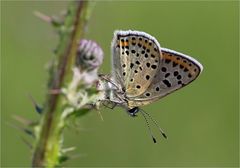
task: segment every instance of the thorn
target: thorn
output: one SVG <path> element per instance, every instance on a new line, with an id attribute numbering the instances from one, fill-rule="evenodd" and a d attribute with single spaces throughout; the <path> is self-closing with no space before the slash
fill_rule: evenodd
<path id="1" fill-rule="evenodd" d="M 32 121 L 17 115 L 14 115 L 11 117 L 20 123 L 26 126 L 30 126 L 34 124 L 34 122 Z"/>
<path id="2" fill-rule="evenodd" d="M 62 149 L 62 152 L 65 153 L 70 152 L 76 150 L 76 147 L 70 147 L 68 148 Z"/>
<path id="3" fill-rule="evenodd" d="M 30 130 L 22 127 L 20 126 L 15 125 L 11 123 L 6 122 L 8 123 L 7 124 L 13 128 L 17 129 L 23 132 L 24 132 L 34 138 L 35 138 L 35 137 L 34 133 Z"/>
<path id="4" fill-rule="evenodd" d="M 31 135 L 32 137 L 36 137 L 35 136 L 31 130 L 24 128 L 23 127 L 23 131 L 29 135 Z"/>
<path id="5" fill-rule="evenodd" d="M 61 162 L 61 164 L 69 160 L 69 156 L 65 155 L 60 156 L 58 159 L 60 164 Z"/>
<path id="6" fill-rule="evenodd" d="M 52 19 L 51 22 L 54 27 L 61 27 L 59 26 L 63 25 L 63 19 L 61 19 L 55 16 L 52 16 L 51 19 Z"/>
<path id="7" fill-rule="evenodd" d="M 22 132 L 22 129 L 21 129 L 17 126 L 11 123 L 7 122 L 6 123 L 6 124 L 15 129 L 21 130 Z"/>
<path id="8" fill-rule="evenodd" d="M 85 154 L 75 154 L 73 155 L 63 155 L 59 157 L 59 161 L 62 165 L 63 164 L 67 161 L 75 159 L 79 159 L 80 158 L 88 156 Z"/>
<path id="9" fill-rule="evenodd" d="M 21 140 L 25 143 L 30 150 L 34 149 L 33 148 L 32 144 L 24 138 L 21 136 L 20 135 Z"/>
<path id="10" fill-rule="evenodd" d="M 58 27 L 62 25 L 63 25 L 63 21 L 57 17 L 53 16 L 53 17 L 46 15 L 38 11 L 34 11 L 34 15 L 44 21 L 48 23 L 51 23 L 54 27 Z"/>
<path id="11" fill-rule="evenodd" d="M 42 114 L 43 108 L 39 106 L 30 94 L 29 93 L 29 97 L 32 103 L 35 108 L 36 111 L 40 114 Z"/>
<path id="12" fill-rule="evenodd" d="M 72 159 L 70 160 L 82 158 L 87 156 L 87 154 L 72 154 L 74 155 L 69 155 L 69 160 Z"/>
<path id="13" fill-rule="evenodd" d="M 51 17 L 44 14 L 38 11 L 34 11 L 34 15 L 44 21 L 48 23 L 52 23 L 52 18 Z"/>

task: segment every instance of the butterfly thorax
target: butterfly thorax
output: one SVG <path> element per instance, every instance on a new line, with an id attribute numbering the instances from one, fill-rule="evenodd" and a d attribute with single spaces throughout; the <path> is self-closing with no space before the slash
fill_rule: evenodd
<path id="1" fill-rule="evenodd" d="M 104 97 L 99 101 L 109 101 L 121 106 L 127 107 L 128 102 L 126 96 L 125 88 L 123 88 L 119 85 L 113 80 L 112 79 L 109 75 L 100 75 L 100 78 L 98 82 L 98 87 L 97 85 L 98 90 L 103 91 L 104 93 Z"/>
<path id="2" fill-rule="evenodd" d="M 100 75 L 100 79 L 98 83 L 98 90 L 100 90 L 104 92 L 104 96 L 102 97 L 100 101 L 114 104 L 113 106 L 117 105 L 122 107 L 125 108 L 128 114 L 133 117 L 137 115 L 136 114 L 139 110 L 140 109 L 136 106 L 134 106 L 134 101 L 131 100 L 131 98 L 127 97 L 125 88 L 115 82 L 115 80 L 109 75 Z"/>

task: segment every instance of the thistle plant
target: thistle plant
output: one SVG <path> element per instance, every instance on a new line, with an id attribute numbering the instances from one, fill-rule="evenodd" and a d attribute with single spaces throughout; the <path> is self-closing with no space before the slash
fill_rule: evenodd
<path id="1" fill-rule="evenodd" d="M 43 107 L 41 108 L 34 102 L 36 110 L 42 115 L 38 122 L 30 122 L 19 117 L 15 118 L 26 125 L 26 132 L 34 137 L 34 142 L 31 146 L 33 151 L 32 164 L 33 167 L 55 167 L 60 165 L 64 161 L 68 159 L 66 152 L 72 149 L 64 149 L 63 136 L 63 131 L 67 122 L 72 118 L 69 116 L 82 116 L 97 106 L 98 98 L 102 96 L 102 93 L 96 89 L 96 83 L 98 79 L 98 69 L 102 62 L 103 58 L 103 50 L 93 41 L 83 39 L 92 8 L 93 8 L 94 2 L 84 1 L 75 1 L 70 3 L 66 13 L 64 19 L 62 20 L 47 16 L 39 12 L 34 13 L 43 20 L 53 25 L 59 36 L 59 42 L 55 50 L 55 58 L 51 63 L 49 69 L 49 75 L 48 88 L 46 96 L 46 100 Z"/>

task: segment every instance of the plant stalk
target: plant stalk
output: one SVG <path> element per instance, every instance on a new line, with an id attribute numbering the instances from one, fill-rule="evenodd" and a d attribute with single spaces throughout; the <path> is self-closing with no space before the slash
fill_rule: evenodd
<path id="1" fill-rule="evenodd" d="M 75 1 L 70 3 L 63 25 L 59 26 L 59 31 L 60 41 L 56 50 L 56 64 L 52 68 L 50 73 L 50 77 L 48 87 L 49 90 L 60 90 L 69 81 L 72 74 L 72 69 L 76 55 L 77 49 L 77 43 L 82 37 L 88 21 L 89 17 L 90 3 L 92 2 L 86 1 Z M 32 161 L 32 167 L 54 167 L 58 165 L 60 157 L 61 149 L 62 132 L 64 127 L 64 121 L 62 121 L 61 114 L 63 110 L 63 105 L 64 97 L 60 94 L 47 94 L 47 96 L 42 118 L 41 119 L 39 127 L 37 127 L 37 139 L 34 150 Z"/>

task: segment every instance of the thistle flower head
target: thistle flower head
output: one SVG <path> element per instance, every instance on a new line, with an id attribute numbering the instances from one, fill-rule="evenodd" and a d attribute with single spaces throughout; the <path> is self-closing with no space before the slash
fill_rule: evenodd
<path id="1" fill-rule="evenodd" d="M 99 69 L 97 68 L 102 64 L 103 60 L 103 52 L 101 48 L 96 42 L 89 40 L 84 39 L 80 41 L 79 44 L 76 60 L 76 66 L 82 70 L 91 71 L 95 69 Z"/>

